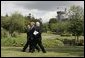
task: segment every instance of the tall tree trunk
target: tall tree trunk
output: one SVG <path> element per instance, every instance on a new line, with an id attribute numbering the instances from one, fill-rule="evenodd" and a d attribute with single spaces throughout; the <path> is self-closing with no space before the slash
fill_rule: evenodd
<path id="1" fill-rule="evenodd" d="M 79 44 L 78 43 L 78 38 L 76 34 L 75 35 L 75 45 Z"/>
<path id="2" fill-rule="evenodd" d="M 77 45 L 79 41 L 79 36 L 77 36 Z"/>
<path id="3" fill-rule="evenodd" d="M 75 46 L 76 44 L 76 34 L 75 36 Z"/>

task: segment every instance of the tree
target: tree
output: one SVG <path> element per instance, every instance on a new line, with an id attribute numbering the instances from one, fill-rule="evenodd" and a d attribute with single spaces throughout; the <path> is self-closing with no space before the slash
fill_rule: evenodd
<path id="1" fill-rule="evenodd" d="M 6 17 L 8 17 L 8 14 L 6 14 Z"/>
<path id="2" fill-rule="evenodd" d="M 1 25 L 4 29 L 9 30 L 10 23 L 9 20 L 10 22 L 10 17 L 8 16 L 1 16 Z"/>
<path id="3" fill-rule="evenodd" d="M 31 21 L 28 17 L 28 16 L 23 17 L 25 18 L 25 26 L 26 26 L 31 23 L 29 22 Z"/>
<path id="4" fill-rule="evenodd" d="M 84 9 L 82 7 L 73 5 L 73 6 L 70 7 L 69 11 L 68 15 L 69 13 L 69 19 L 74 19 L 72 18 L 80 19 L 84 19 Z"/>
<path id="5" fill-rule="evenodd" d="M 49 31 L 48 24 L 49 23 L 43 23 L 42 28 L 43 28 L 43 32 L 45 32 Z"/>
<path id="6" fill-rule="evenodd" d="M 57 23 L 57 19 L 55 18 L 51 18 L 49 21 L 49 23 Z"/>
<path id="7" fill-rule="evenodd" d="M 52 31 L 51 25 L 55 23 L 57 23 L 57 19 L 55 18 L 50 18 L 49 22 L 49 26 L 48 24 L 50 30 Z"/>
<path id="8" fill-rule="evenodd" d="M 82 8 L 79 6 L 72 6 L 69 11 L 72 13 L 70 13 L 70 17 L 69 17 L 71 22 L 70 23 L 68 30 L 70 32 L 75 35 L 75 39 L 77 39 L 77 43 L 79 38 L 79 37 L 83 32 L 84 28 L 84 24 L 83 19 L 84 21 L 83 17 L 84 13 L 83 15 L 83 8 Z M 76 38 L 76 37 L 77 37 L 78 38 Z"/>
<path id="9" fill-rule="evenodd" d="M 79 37 L 83 32 L 84 26 L 83 25 L 83 21 L 79 19 L 73 19 L 75 20 L 71 20 L 69 28 L 69 32 L 70 32 L 75 35 L 75 38 L 77 35 L 77 38 L 76 38 L 78 42 Z"/>
<path id="10" fill-rule="evenodd" d="M 55 18 L 51 18 L 49 22 L 49 27 L 52 32 L 56 32 L 56 34 L 64 34 L 62 33 L 67 32 L 68 27 L 69 23 L 69 21 L 68 20 L 62 21 L 57 21 L 57 19 Z"/>
<path id="11" fill-rule="evenodd" d="M 12 35 L 14 31 L 23 32 L 24 31 L 25 23 L 25 19 L 21 14 L 14 12 L 16 13 L 13 13 L 10 19 L 12 19 L 8 22 L 10 23 L 9 29 L 9 33 Z"/>

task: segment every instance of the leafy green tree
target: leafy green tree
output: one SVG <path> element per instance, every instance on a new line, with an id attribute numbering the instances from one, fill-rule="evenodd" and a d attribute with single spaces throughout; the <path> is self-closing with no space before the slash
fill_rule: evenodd
<path id="1" fill-rule="evenodd" d="M 52 24 L 57 23 L 57 19 L 55 18 L 50 18 L 48 28 L 49 26 L 49 28 L 52 32 L 52 27 L 51 29 Z"/>
<path id="2" fill-rule="evenodd" d="M 21 14 L 14 12 L 16 13 L 12 14 L 11 19 L 9 22 L 10 23 L 9 30 L 9 34 L 10 32 L 11 36 L 14 31 L 23 32 L 25 25 L 25 19 Z"/>
<path id="3" fill-rule="evenodd" d="M 50 23 L 57 23 L 57 19 L 55 18 L 51 18 L 49 22 Z"/>
<path id="4" fill-rule="evenodd" d="M 75 35 L 75 37 L 78 37 L 76 38 L 78 42 L 79 37 L 83 32 L 84 28 L 83 23 L 83 21 L 79 19 L 73 19 L 75 20 L 71 20 L 68 30 L 70 30 L 68 31 Z"/>
<path id="5" fill-rule="evenodd" d="M 69 10 L 70 11 L 69 15 L 70 13 L 70 18 L 69 16 L 70 21 L 71 21 L 68 29 L 69 31 L 70 32 L 75 35 L 76 40 L 77 39 L 78 42 L 78 40 L 80 35 L 83 33 L 84 29 L 84 9 L 82 7 L 78 6 L 71 6 Z M 77 38 L 76 38 L 76 37 L 77 37 Z"/>
<path id="6" fill-rule="evenodd" d="M 51 19 L 50 19 L 49 23 L 49 27 L 52 32 L 56 32 L 56 34 L 61 34 L 65 32 L 67 32 L 67 30 L 69 25 L 69 21 L 68 20 L 62 21 L 57 21 L 57 20 L 53 18 Z"/>
<path id="7" fill-rule="evenodd" d="M 84 10 L 81 6 L 77 6 L 73 5 L 74 6 L 71 6 L 68 13 L 69 15 L 69 19 L 74 19 L 72 18 L 80 19 L 84 19 Z"/>
<path id="8" fill-rule="evenodd" d="M 1 16 L 1 27 L 2 27 L 7 30 L 9 30 L 10 22 L 9 24 L 10 18 L 9 16 Z"/>
<path id="9" fill-rule="evenodd" d="M 45 32 L 49 31 L 48 23 L 43 23 L 43 32 Z"/>

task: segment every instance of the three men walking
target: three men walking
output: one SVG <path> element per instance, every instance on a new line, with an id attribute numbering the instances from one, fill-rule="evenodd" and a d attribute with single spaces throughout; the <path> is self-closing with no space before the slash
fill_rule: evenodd
<path id="1" fill-rule="evenodd" d="M 42 46 L 42 41 L 41 32 L 42 34 L 40 23 L 38 22 L 36 22 L 36 24 L 33 22 L 32 21 L 30 25 L 28 25 L 27 30 L 27 42 L 24 47 L 23 50 L 24 53 L 26 49 L 29 45 L 29 52 L 33 53 L 35 50 L 36 49 L 37 49 L 39 53 L 40 49 L 40 47 L 43 53 L 47 53 L 46 52 L 43 45 Z"/>

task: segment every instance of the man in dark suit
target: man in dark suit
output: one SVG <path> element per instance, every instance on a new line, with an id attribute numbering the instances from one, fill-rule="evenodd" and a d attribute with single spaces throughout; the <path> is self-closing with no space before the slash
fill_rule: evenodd
<path id="1" fill-rule="evenodd" d="M 32 35 L 34 28 L 34 22 L 31 22 L 31 28 L 30 25 L 28 25 L 27 30 L 27 42 L 24 47 L 23 50 L 24 53 L 25 51 L 29 44 L 29 52 L 33 52 L 32 51 L 33 42 L 32 44 L 33 40 L 33 33 Z M 40 50 L 38 46 L 36 45 L 35 47 L 38 51 L 39 53 Z"/>
<path id="2" fill-rule="evenodd" d="M 33 33 L 33 38 L 34 36 L 33 43 L 34 46 L 32 52 L 35 52 L 33 51 L 37 45 L 40 47 L 43 53 L 47 53 L 46 52 L 42 43 L 41 30 L 40 23 L 38 22 L 36 22 L 36 27 L 34 28 L 34 32 L 35 32 L 37 33 Z"/>
<path id="3" fill-rule="evenodd" d="M 35 29 L 35 23 L 33 22 L 31 22 L 31 26 L 30 33 L 31 40 L 30 47 L 31 52 L 33 53 L 35 51 L 34 47 L 35 48 L 38 50 L 39 53 L 40 50 L 38 46 L 36 45 L 35 47 L 34 44 L 35 46 L 34 42 L 34 38 L 35 40 L 33 33 Z"/>
<path id="4" fill-rule="evenodd" d="M 23 50 L 24 53 L 25 51 L 28 46 L 29 44 L 30 46 L 30 39 L 31 41 L 30 36 L 30 25 L 28 25 L 26 29 L 27 35 L 27 42 L 24 47 Z"/>

